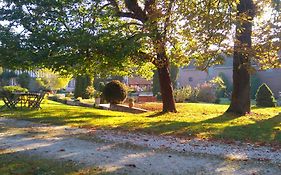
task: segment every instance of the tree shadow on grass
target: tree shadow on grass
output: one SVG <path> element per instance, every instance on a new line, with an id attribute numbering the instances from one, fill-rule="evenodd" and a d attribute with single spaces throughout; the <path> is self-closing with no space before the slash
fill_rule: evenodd
<path id="1" fill-rule="evenodd" d="M 230 136 L 230 137 L 235 139 L 240 138 L 243 140 L 251 140 L 265 142 L 272 142 L 279 143 L 280 146 L 281 140 L 281 113 L 279 113 L 279 114 L 275 116 L 268 119 L 261 120 L 257 120 L 255 123 L 251 124 L 235 126 L 230 126 L 225 128 L 220 134 L 223 138 L 226 138 Z"/>
<path id="2" fill-rule="evenodd" d="M 145 117 L 151 118 L 158 117 L 163 115 L 167 113 L 161 111 L 161 112 L 154 113 L 147 116 Z"/>
<path id="3" fill-rule="evenodd" d="M 74 124 L 79 125 L 90 125 L 89 120 L 94 119 L 103 119 L 119 117 L 122 115 L 115 115 L 113 116 L 109 114 L 92 111 L 93 112 L 83 112 L 69 109 L 59 110 L 53 109 L 55 110 L 49 110 L 43 111 L 45 110 L 35 111 L 26 110 L 22 111 L 23 110 L 9 111 L 1 112 L 2 116 L 14 118 L 27 120 L 35 122 L 51 124 L 60 125 Z"/>
<path id="4" fill-rule="evenodd" d="M 237 119 L 238 118 L 242 116 L 231 113 L 225 113 L 227 112 L 223 113 L 223 114 L 216 117 L 212 118 L 199 122 L 199 124 L 202 123 L 218 123 L 227 122 L 231 120 Z"/>
<path id="5" fill-rule="evenodd" d="M 201 135 L 205 137 L 216 139 L 238 140 L 256 142 L 260 142 L 281 143 L 281 131 L 280 133 L 281 125 L 281 113 L 275 116 L 268 119 L 257 119 L 255 123 L 242 125 L 240 124 L 234 126 L 230 124 L 223 125 L 227 122 L 239 118 L 239 116 L 226 113 L 213 118 L 198 122 L 178 121 L 171 121 L 167 120 L 161 121 L 153 121 L 146 123 L 146 127 L 142 128 L 135 127 L 137 131 L 143 131 L 147 133 L 151 133 L 163 135 L 175 135 L 187 137 L 191 137 Z M 126 123 L 128 128 L 132 128 L 142 123 Z M 255 116 L 249 116 L 254 119 L 255 119 Z"/>

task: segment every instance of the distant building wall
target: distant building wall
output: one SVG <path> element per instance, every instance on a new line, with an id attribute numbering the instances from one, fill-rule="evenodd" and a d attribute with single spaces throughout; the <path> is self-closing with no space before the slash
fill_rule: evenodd
<path id="1" fill-rule="evenodd" d="M 230 82 L 232 83 L 233 81 L 232 77 L 233 73 L 232 67 L 227 67 L 219 66 L 217 67 L 212 67 L 208 69 L 208 73 L 203 71 L 193 69 L 183 68 L 180 69 L 179 74 L 178 83 L 179 87 L 183 87 L 187 85 L 194 87 L 205 82 L 210 80 L 217 76 L 221 73 L 223 73 L 229 81 Z M 276 97 L 278 97 L 280 92 L 281 92 L 281 69 L 268 69 L 270 70 L 262 71 L 257 71 L 257 75 L 262 83 L 266 83 L 271 89 L 275 96 Z"/>
<path id="2" fill-rule="evenodd" d="M 198 86 L 196 85 L 201 84 L 208 80 L 209 76 L 207 72 L 201 71 L 194 69 L 189 69 L 183 68 L 185 69 L 180 69 L 179 74 L 178 83 L 178 87 L 183 87 L 187 85 L 189 85 L 193 87 Z"/>

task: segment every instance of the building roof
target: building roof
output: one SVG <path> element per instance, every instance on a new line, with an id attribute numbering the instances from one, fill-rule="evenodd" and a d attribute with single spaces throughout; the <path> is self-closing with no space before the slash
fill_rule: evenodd
<path id="1" fill-rule="evenodd" d="M 128 80 L 128 85 L 152 85 L 152 81 L 151 80 L 147 80 L 143 78 L 139 77 L 129 77 Z"/>

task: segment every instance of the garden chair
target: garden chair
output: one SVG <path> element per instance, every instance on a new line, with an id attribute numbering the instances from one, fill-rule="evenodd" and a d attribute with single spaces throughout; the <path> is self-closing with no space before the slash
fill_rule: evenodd
<path id="1" fill-rule="evenodd" d="M 32 109 L 42 109 L 41 106 L 40 106 L 46 94 L 46 92 L 41 92 L 39 95 L 33 96 L 34 98 L 29 100 L 29 102 L 28 107 Z"/>

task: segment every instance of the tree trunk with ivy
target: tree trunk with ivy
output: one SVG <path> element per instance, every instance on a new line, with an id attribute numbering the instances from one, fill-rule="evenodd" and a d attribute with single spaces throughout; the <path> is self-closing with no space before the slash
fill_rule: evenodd
<path id="1" fill-rule="evenodd" d="M 251 41 L 252 29 L 252 23 L 254 15 L 254 4 L 252 0 L 241 0 L 237 7 L 238 11 L 237 17 L 236 32 L 236 39 L 234 48 L 233 65 L 233 89 L 231 102 L 230 106 L 227 111 L 241 115 L 245 115 L 245 114 L 250 112 L 250 76 L 249 69 L 251 65 L 251 58 L 250 60 L 252 43 Z"/>

